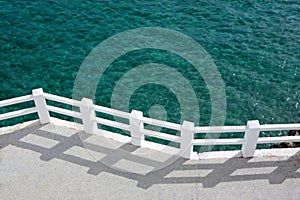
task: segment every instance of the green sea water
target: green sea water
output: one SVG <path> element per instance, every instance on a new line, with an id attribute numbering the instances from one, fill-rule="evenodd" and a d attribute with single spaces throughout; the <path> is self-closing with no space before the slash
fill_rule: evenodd
<path id="1" fill-rule="evenodd" d="M 89 1 L 75 0 L 71 1 L 57 0 L 32 0 L 16 1 L 0 0 L 0 99 L 6 99 L 30 93 L 32 89 L 43 87 L 46 92 L 71 98 L 75 79 L 82 62 L 92 49 L 109 37 L 130 29 L 146 27 L 161 27 L 178 31 L 196 40 L 210 55 L 214 61 L 220 73 L 225 85 L 227 106 L 225 125 L 245 125 L 248 119 L 256 119 L 262 123 L 287 123 L 300 121 L 299 102 L 300 84 L 300 3 L 296 1 L 156 1 Z M 211 114 L 211 99 L 203 78 L 196 73 L 191 66 L 179 57 L 163 51 L 150 49 L 145 49 L 132 52 L 120 57 L 112 63 L 99 83 L 94 101 L 98 104 L 111 107 L 111 95 L 118 80 L 128 70 L 145 63 L 160 63 L 171 66 L 183 75 L 192 85 L 198 99 L 201 117 L 197 125 L 209 125 Z M 180 123 L 180 106 L 176 97 L 168 88 L 153 83 L 142 87 L 135 91 L 129 102 L 129 108 L 140 110 L 149 116 L 151 105 L 158 104 L 165 108 L 168 121 Z M 34 115 L 1 121 L 0 126 L 6 126 L 37 117 Z M 31 105 L 23 104 L 18 107 L 6 107 L 0 109 L 0 113 Z M 272 133 L 260 133 L 267 136 Z M 286 134 L 284 131 L 276 134 Z"/>

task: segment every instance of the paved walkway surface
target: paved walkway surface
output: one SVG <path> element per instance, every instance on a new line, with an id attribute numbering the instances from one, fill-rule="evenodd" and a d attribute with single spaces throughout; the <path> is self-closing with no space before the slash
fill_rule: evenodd
<path id="1" fill-rule="evenodd" d="M 100 136 L 90 135 L 75 129 L 51 124 L 30 126 L 17 131 L 0 135 L 0 199 L 11 199 L 151 199 L 243 199 L 263 199 L 300 200 L 300 157 L 299 152 L 292 156 L 280 157 L 264 157 L 248 159 L 239 158 L 221 159 L 214 159 L 191 161 L 147 149 L 138 148 L 129 144 L 117 142 Z"/>

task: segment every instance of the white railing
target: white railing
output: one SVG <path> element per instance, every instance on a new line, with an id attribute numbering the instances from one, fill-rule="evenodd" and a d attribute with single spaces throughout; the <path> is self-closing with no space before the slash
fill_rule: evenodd
<path id="1" fill-rule="evenodd" d="M 51 118 L 49 112 L 57 113 L 75 118 L 82 119 L 84 131 L 91 134 L 95 134 L 98 129 L 98 124 L 116 128 L 130 132 L 132 145 L 143 146 L 145 140 L 145 136 L 149 136 L 173 142 L 179 143 L 180 147 L 179 151 L 181 156 L 185 158 L 192 159 L 196 154 L 193 150 L 194 145 L 242 145 L 241 153 L 243 157 L 253 157 L 257 144 L 266 143 L 291 142 L 300 142 L 300 136 L 261 137 L 259 137 L 259 132 L 264 131 L 295 130 L 300 129 L 300 124 L 270 124 L 260 125 L 258 120 L 252 120 L 248 121 L 246 126 L 219 126 L 195 127 L 194 122 L 185 121 L 181 124 L 178 124 L 150 118 L 144 117 L 141 111 L 133 110 L 129 113 L 106 107 L 94 105 L 91 99 L 84 98 L 80 101 L 46 93 L 40 88 L 32 91 L 33 94 L 0 101 L 0 107 L 8 106 L 30 101 L 34 101 L 35 107 L 23 109 L 2 114 L 0 114 L 0 121 L 33 113 L 37 113 L 41 124 L 49 123 Z M 212 139 L 194 139 L 195 133 L 227 133 L 244 132 L 244 138 Z M 170 129 L 175 130 L 180 132 L 180 136 L 150 130 L 145 128 L 143 124 L 147 124 Z M 96 112 L 103 113 L 122 118 L 127 119 L 129 123 L 123 123 L 107 119 L 96 117 Z M 77 107 L 79 107 L 79 112 L 58 107 L 47 104 L 46 100 L 49 100 Z"/>

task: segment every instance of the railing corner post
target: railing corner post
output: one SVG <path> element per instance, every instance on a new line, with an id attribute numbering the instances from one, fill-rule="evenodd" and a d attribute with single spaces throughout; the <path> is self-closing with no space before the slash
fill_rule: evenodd
<path id="1" fill-rule="evenodd" d="M 135 145 L 136 146 L 143 146 L 144 141 L 145 141 L 144 135 L 142 132 L 143 127 L 144 129 L 144 125 L 142 120 L 143 116 L 143 114 L 141 111 L 133 110 L 132 110 L 130 114 L 130 124 L 131 140 L 131 144 Z"/>
<path id="2" fill-rule="evenodd" d="M 248 121 L 247 124 L 244 137 L 244 141 L 242 147 L 242 155 L 244 158 L 253 157 L 255 152 L 259 135 L 260 131 L 259 129 L 260 125 L 258 120 L 250 120 L 252 121 Z"/>
<path id="3" fill-rule="evenodd" d="M 81 101 L 80 106 L 80 111 L 81 113 L 84 130 L 86 133 L 95 134 L 95 133 L 97 129 L 96 116 L 94 108 L 94 105 L 92 100 L 87 98 L 83 98 Z"/>
<path id="4" fill-rule="evenodd" d="M 186 121 L 185 120 L 181 126 L 181 130 L 180 128 L 181 134 L 181 139 L 180 148 L 181 156 L 188 159 L 192 159 L 193 155 L 193 150 L 194 132 L 194 127 L 195 127 L 193 122 Z"/>
<path id="5" fill-rule="evenodd" d="M 32 90 L 32 94 L 39 118 L 41 124 L 51 123 L 50 122 L 50 115 L 48 110 L 46 106 L 46 101 L 44 96 L 43 89 L 41 88 L 36 89 Z"/>

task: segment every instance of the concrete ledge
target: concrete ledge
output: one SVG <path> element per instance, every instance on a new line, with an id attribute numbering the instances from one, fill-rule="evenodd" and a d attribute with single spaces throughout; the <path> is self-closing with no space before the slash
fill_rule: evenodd
<path id="1" fill-rule="evenodd" d="M 20 130 L 26 128 L 38 126 L 40 125 L 40 123 L 38 119 L 36 120 L 29 121 L 22 123 L 11 126 L 3 127 L 0 128 L 0 135 L 6 134 L 9 133 Z"/>
<path id="2" fill-rule="evenodd" d="M 255 152 L 254 157 L 271 157 L 290 156 L 294 155 L 300 151 L 300 148 L 281 148 L 279 149 L 257 149 Z M 196 156 L 196 152 L 192 159 L 193 160 L 211 159 L 230 158 L 242 157 L 241 150 L 235 150 L 233 151 L 216 151 L 200 153 Z M 170 146 L 163 145 L 148 141 L 145 141 L 143 148 L 161 152 L 173 155 L 180 156 L 179 148 L 170 147 Z M 32 120 L 19 124 L 7 127 L 0 128 L 0 135 L 9 133 L 20 130 L 26 128 L 38 126 L 40 125 L 39 120 Z M 123 143 L 130 143 L 130 137 L 111 132 L 103 130 L 97 130 L 96 135 L 112 140 Z M 55 125 L 67 127 L 79 131 L 83 131 L 83 125 L 77 123 L 59 119 L 57 118 L 51 117 L 50 122 Z"/>

